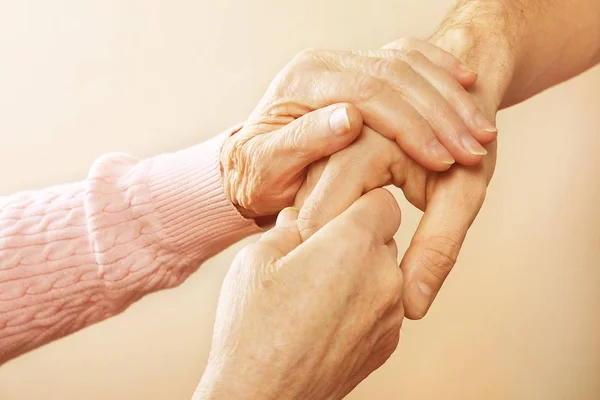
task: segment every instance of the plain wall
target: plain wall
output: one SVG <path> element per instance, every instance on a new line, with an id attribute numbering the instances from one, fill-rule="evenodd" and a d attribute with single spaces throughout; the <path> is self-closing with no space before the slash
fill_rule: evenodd
<path id="1" fill-rule="evenodd" d="M 432 31 L 453 1 L 436 0 L 402 1 L 292 0 L 214 1 L 100 0 L 0 1 L 0 194 L 82 179 L 94 159 L 108 151 L 123 151 L 145 157 L 195 144 L 246 118 L 278 70 L 297 52 L 307 47 L 342 49 L 373 48 L 404 35 L 424 36 Z M 600 399 L 600 156 L 600 72 L 598 68 L 499 115 L 500 140 L 498 165 L 485 206 L 471 230 L 456 268 L 424 321 L 405 323 L 399 348 L 387 364 L 358 387 L 348 399 Z M 189 399 L 202 373 L 208 350 L 216 301 L 222 278 L 240 243 L 211 260 L 179 288 L 151 295 L 116 317 L 0 366 L 0 400 Z M 401 249 L 406 246 L 420 215 L 403 201 L 404 223 L 397 237 Z"/>

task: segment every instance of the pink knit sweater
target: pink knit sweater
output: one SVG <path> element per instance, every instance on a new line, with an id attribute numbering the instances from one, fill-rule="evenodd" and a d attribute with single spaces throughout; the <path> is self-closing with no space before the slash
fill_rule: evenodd
<path id="1" fill-rule="evenodd" d="M 142 161 L 125 154 L 112 154 L 101 157 L 93 164 L 86 181 L 0 198 L 0 364 L 13 357 L 119 313 L 145 294 L 162 289 L 176 286 L 197 269 L 202 262 L 242 238 L 259 230 L 254 223 L 241 217 L 225 196 L 221 184 L 218 156 L 222 142 L 231 130 L 204 143 L 179 152 L 161 155 Z"/>

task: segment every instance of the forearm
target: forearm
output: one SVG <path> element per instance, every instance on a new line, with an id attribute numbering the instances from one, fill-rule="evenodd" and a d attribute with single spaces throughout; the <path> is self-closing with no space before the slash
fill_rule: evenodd
<path id="1" fill-rule="evenodd" d="M 461 58 L 481 75 L 491 81 L 488 85 L 496 92 L 500 108 L 511 106 L 584 71 L 600 61 L 600 1 L 593 0 L 461 0 L 443 22 L 431 40 Z"/>
<path id="2" fill-rule="evenodd" d="M 0 198 L 0 363 L 34 348 L 116 314 L 147 293 L 175 286 L 193 272 L 201 262 L 236 241 L 256 230 L 255 225 L 239 216 L 222 191 L 218 163 L 220 140 L 216 138 L 193 148 L 140 161 L 130 156 L 117 154 L 103 157 L 94 164 L 86 181 Z"/>

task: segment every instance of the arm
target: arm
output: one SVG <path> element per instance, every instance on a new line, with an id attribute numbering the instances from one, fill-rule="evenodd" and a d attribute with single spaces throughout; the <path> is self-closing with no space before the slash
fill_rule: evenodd
<path id="1" fill-rule="evenodd" d="M 189 149 L 140 161 L 130 156 L 117 154 L 105 156 L 96 161 L 85 181 L 38 191 L 20 193 L 0 199 L 0 364 L 25 352 L 119 313 L 145 294 L 178 285 L 205 260 L 240 239 L 256 231 L 256 225 L 240 216 L 223 192 L 219 167 L 219 150 L 224 139 L 223 135 Z"/>
<path id="2" fill-rule="evenodd" d="M 202 261 L 257 229 L 254 223 L 242 218 L 240 214 L 267 224 L 284 207 L 292 203 L 308 165 L 349 145 L 361 131 L 363 121 L 360 111 L 350 104 L 336 102 L 345 98 L 360 99 L 366 86 L 361 82 L 380 82 L 368 74 L 356 76 L 354 84 L 348 82 L 344 73 L 333 74 L 318 61 L 309 56 L 304 62 L 296 60 L 280 74 L 241 130 L 187 150 L 142 161 L 121 155 L 111 155 L 97 161 L 85 182 L 0 199 L 0 363 L 34 348 L 116 314 L 147 293 L 176 285 L 185 279 Z M 370 111 L 370 119 L 379 121 L 393 132 L 397 127 L 376 116 L 379 109 L 393 110 L 402 99 L 385 86 L 391 98 L 380 98 L 360 105 Z M 352 67 L 351 60 L 365 61 L 377 75 L 390 77 L 391 72 L 377 69 L 386 59 L 355 56 L 339 52 L 329 54 L 330 60 Z M 291 96 L 288 82 L 296 82 Z M 422 82 L 424 78 L 412 77 L 408 81 Z M 308 74 L 307 66 L 312 66 L 314 75 Z M 321 94 L 318 87 L 330 89 Z"/>
<path id="3" fill-rule="evenodd" d="M 600 2 L 592 0 L 461 0 L 454 9 L 445 19 L 431 40 L 461 59 L 480 74 L 479 84 L 487 85 L 489 94 L 495 96 L 498 109 L 508 107 L 525 100 L 542 91 L 582 72 L 600 62 Z"/>
<path id="4" fill-rule="evenodd" d="M 446 50 L 479 74 L 477 80 L 469 90 L 474 101 L 491 122 L 495 122 L 496 111 L 526 99 L 593 66 L 600 60 L 600 3 L 596 0 L 460 0 L 429 41 Z M 487 186 L 495 169 L 496 144 L 492 143 L 486 147 L 489 153 L 477 168 L 456 165 L 444 173 L 427 175 L 425 212 L 401 263 L 405 279 L 404 304 L 408 318 L 421 319 L 427 312 L 447 276 L 454 266 L 467 232 L 484 202 Z M 406 40 L 401 39 L 386 46 L 391 48 L 406 47 Z"/>

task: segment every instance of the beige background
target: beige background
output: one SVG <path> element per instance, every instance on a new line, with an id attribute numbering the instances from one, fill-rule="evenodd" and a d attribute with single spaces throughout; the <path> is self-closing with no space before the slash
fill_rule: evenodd
<path id="1" fill-rule="evenodd" d="M 146 156 L 194 144 L 245 118 L 275 73 L 298 51 L 307 47 L 346 49 L 376 47 L 403 35 L 427 35 L 450 6 L 451 0 L 391 1 L 306 0 L 70 1 L 0 1 L 0 194 L 83 178 L 91 162 L 102 153 L 115 150 Z M 600 69 L 595 69 L 499 116 L 501 139 L 498 167 L 485 206 L 469 236 L 456 269 L 428 317 L 420 323 L 406 322 L 400 346 L 391 360 L 350 395 L 349 399 L 600 399 L 600 175 Z M 118 316 L 0 367 L 0 400 L 188 399 L 201 375 L 208 350 L 213 315 L 220 282 L 238 245 L 212 260 L 180 288 L 150 296 Z M 404 206 L 404 226 L 397 238 L 405 247 L 420 214 Z"/>

